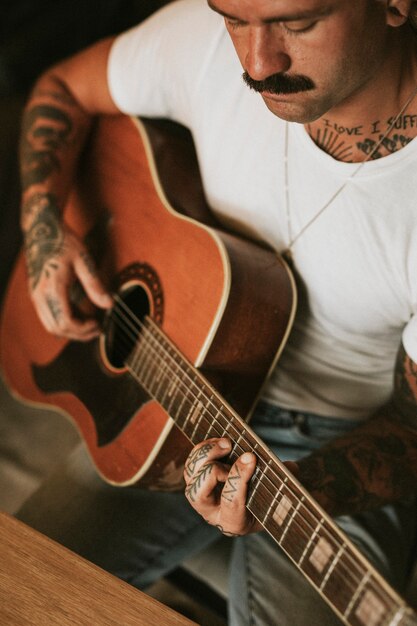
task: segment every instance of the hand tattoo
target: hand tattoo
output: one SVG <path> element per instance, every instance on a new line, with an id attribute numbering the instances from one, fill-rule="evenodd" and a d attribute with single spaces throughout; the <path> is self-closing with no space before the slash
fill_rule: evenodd
<path id="1" fill-rule="evenodd" d="M 236 533 L 232 533 L 224 530 L 222 526 L 218 524 L 217 523 L 216 527 L 221 533 L 227 537 L 237 537 L 241 536 L 240 534 Z"/>

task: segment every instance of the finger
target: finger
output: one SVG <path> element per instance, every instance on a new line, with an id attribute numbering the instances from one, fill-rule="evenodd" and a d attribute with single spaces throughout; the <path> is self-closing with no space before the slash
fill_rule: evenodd
<path id="1" fill-rule="evenodd" d="M 99 308 L 108 309 L 113 305 L 113 300 L 101 281 L 97 272 L 97 269 L 94 261 L 90 254 L 83 248 L 76 257 L 74 261 L 74 270 L 76 275 L 84 289 L 88 298 Z"/>
<path id="2" fill-rule="evenodd" d="M 209 521 L 215 508 L 219 506 L 219 493 L 217 487 L 219 483 L 223 484 L 227 478 L 229 472 L 229 468 L 221 463 L 213 461 L 208 461 L 201 466 L 187 486 L 185 492 L 186 497 L 194 508 L 204 517 Z"/>
<path id="3" fill-rule="evenodd" d="M 234 463 L 230 470 L 222 492 L 222 497 L 223 503 L 228 511 L 233 511 L 234 508 L 245 505 L 247 496 L 248 484 L 255 470 L 256 464 L 256 456 L 252 453 L 246 452 Z"/>
<path id="4" fill-rule="evenodd" d="M 48 289 L 44 296 L 45 303 L 49 312 L 49 328 L 50 332 L 69 339 L 87 341 L 99 334 L 100 330 L 98 323 L 94 318 L 82 319 L 75 317 L 69 298 L 69 286 L 71 281 L 68 277 L 66 272 L 62 271 L 59 278 L 57 274 L 50 282 Z"/>
<path id="5" fill-rule="evenodd" d="M 239 458 L 231 468 L 221 494 L 221 507 L 219 511 L 218 521 L 216 525 L 226 534 L 241 535 L 253 530 L 255 525 L 257 530 L 257 523 L 247 509 L 246 504 L 248 493 L 248 486 L 256 468 L 256 456 L 252 453 L 246 452 Z"/>
<path id="6" fill-rule="evenodd" d="M 212 438 L 202 442 L 194 447 L 186 461 L 184 469 L 184 479 L 187 484 L 191 481 L 194 475 L 198 472 L 202 465 L 208 461 L 216 460 L 221 458 L 228 454 L 231 448 L 231 444 L 229 440 L 224 438 Z"/>

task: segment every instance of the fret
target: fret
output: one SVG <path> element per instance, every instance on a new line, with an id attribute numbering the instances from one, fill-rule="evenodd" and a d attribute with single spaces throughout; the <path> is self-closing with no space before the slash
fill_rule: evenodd
<path id="1" fill-rule="evenodd" d="M 323 590 L 327 583 L 332 573 L 339 562 L 341 558 L 344 553 L 346 545 L 344 542 L 340 547 L 335 557 L 332 561 L 322 582 L 320 586 L 320 590 Z"/>
<path id="2" fill-rule="evenodd" d="M 370 571 L 367 571 L 362 578 L 360 583 L 357 587 L 355 592 L 352 597 L 344 613 L 343 612 L 343 617 L 348 618 L 354 607 L 360 595 L 371 576 Z"/>
<path id="3" fill-rule="evenodd" d="M 190 411 L 188 413 L 184 426 L 184 431 L 187 435 L 191 442 L 196 443 L 198 442 L 196 435 L 202 419 L 205 415 L 207 410 L 206 406 L 208 399 L 204 395 L 203 390 L 200 390 L 191 405 Z"/>
<path id="4" fill-rule="evenodd" d="M 268 519 L 274 506 L 277 504 L 278 498 L 280 498 L 281 492 L 285 486 L 288 480 L 288 476 L 285 476 L 284 480 L 281 484 L 268 509 L 261 523 L 265 526 Z"/>
<path id="5" fill-rule="evenodd" d="M 165 371 L 168 366 L 165 360 L 160 359 L 159 363 L 155 362 L 153 371 L 151 367 L 150 367 L 146 376 L 145 375 L 144 383 L 147 384 L 149 390 L 153 397 L 163 406 L 162 398 L 167 380 L 166 371 Z M 160 395 L 162 390 L 162 397 Z"/>
<path id="6" fill-rule="evenodd" d="M 236 452 L 237 447 L 240 446 L 240 441 L 245 437 L 247 430 L 244 428 L 242 432 L 240 432 L 237 438 L 232 447 L 230 455 L 229 455 L 231 459 L 236 460 L 240 455 L 241 454 Z"/>
<path id="7" fill-rule="evenodd" d="M 179 378 L 177 374 L 174 370 L 172 365 L 169 365 L 166 361 L 162 361 L 160 368 L 161 370 L 160 379 L 157 390 L 155 395 L 162 406 L 167 410 L 166 398 L 171 396 L 174 390 L 179 382 Z M 174 366 L 178 365 L 177 364 L 174 359 L 172 359 Z"/>
<path id="8" fill-rule="evenodd" d="M 290 517 L 287 523 L 280 541 L 282 543 L 284 540 L 293 522 L 295 517 L 305 498 L 302 496 L 299 500 L 296 506 L 290 515 Z"/>
<path id="9" fill-rule="evenodd" d="M 396 612 L 391 620 L 387 626 L 399 626 L 403 618 L 406 614 L 406 607 L 402 605 Z"/>
<path id="10" fill-rule="evenodd" d="M 146 370 L 141 377 L 142 381 L 142 384 L 144 388 L 148 389 L 148 384 L 155 374 L 155 371 L 158 371 L 158 364 L 155 359 L 155 348 L 151 345 L 150 348 L 147 352 L 147 360 L 144 360 L 143 367 L 146 362 L 148 365 Z M 153 370 L 152 368 L 153 365 Z"/>
<path id="11" fill-rule="evenodd" d="M 164 408 L 171 417 L 172 407 L 174 402 L 180 390 L 181 381 L 177 373 L 174 373 L 174 378 L 171 382 L 167 387 L 167 393 L 164 399 L 165 406 Z M 168 403 L 165 402 L 168 397 Z"/>
<path id="12" fill-rule="evenodd" d="M 299 566 L 302 572 L 316 585 L 318 589 L 322 588 L 324 579 L 327 583 L 329 570 L 334 568 L 335 564 L 340 560 L 340 554 L 336 562 L 335 559 L 340 550 L 340 540 L 338 536 L 328 525 L 325 518 L 320 518 L 319 522 L 316 520 L 313 533 L 304 552 L 302 560 L 300 559 Z M 338 594 L 338 589 L 336 586 L 336 595 L 340 595 L 343 600 L 342 608 L 344 609 L 349 601 L 350 597 L 344 599 L 343 594 Z M 335 588 L 335 581 L 333 581 L 332 590 Z M 326 593 L 326 597 L 331 597 Z M 309 515 L 313 517 L 310 511 Z M 347 575 L 349 578 L 349 571 Z"/>
<path id="13" fill-rule="evenodd" d="M 321 518 L 317 524 L 301 556 L 301 557 L 298 562 L 298 565 L 301 566 L 303 562 L 305 557 L 309 550 L 323 523 L 323 518 Z"/>
<path id="14" fill-rule="evenodd" d="M 190 388 L 187 389 L 187 394 L 192 393 L 193 395 L 190 408 L 187 414 L 182 428 L 185 433 L 189 436 L 187 432 L 189 422 L 191 421 L 192 426 L 194 427 L 195 420 L 196 406 L 203 406 L 199 399 L 200 395 L 202 394 L 202 390 L 198 390 L 197 396 L 194 396 L 194 391 Z M 197 388 L 194 382 L 192 380 L 194 388 Z"/>
<path id="15" fill-rule="evenodd" d="M 179 404 L 176 408 L 172 410 L 170 414 L 172 418 L 181 430 L 185 433 L 185 429 L 186 417 L 191 409 L 187 407 L 184 411 L 186 401 L 190 402 L 188 395 L 188 389 L 186 392 L 182 392 L 178 387 L 176 395 L 174 397 L 174 404 L 179 398 Z M 184 418 L 184 422 L 182 424 L 180 418 Z"/>
<path id="16" fill-rule="evenodd" d="M 300 570 L 350 626 L 417 626 L 413 613 L 391 594 L 358 556 L 355 550 L 332 523 L 322 516 L 319 508 L 282 469 L 260 446 L 243 421 L 225 406 L 223 401 L 193 366 L 189 364 L 169 341 L 165 339 L 161 330 L 148 319 L 142 332 L 135 337 L 135 344 L 126 361 L 144 389 L 153 395 L 193 443 L 203 430 L 205 436 L 228 436 L 233 442 L 230 458 L 234 461 L 243 451 L 250 450 L 258 455 L 258 463 L 248 489 L 247 507 L 261 520 L 266 529 L 298 566 Z"/>
<path id="17" fill-rule="evenodd" d="M 224 429 L 221 423 L 222 411 L 221 407 L 217 408 L 214 403 L 213 405 L 216 411 L 212 418 L 211 423 L 214 431 L 214 426 L 216 426 L 216 431 L 211 435 L 209 436 L 218 437 L 223 437 Z"/>
<path id="18" fill-rule="evenodd" d="M 375 591 L 367 590 L 361 599 L 354 613 L 355 618 L 361 626 L 381 626 L 385 621 L 385 617 L 390 608 L 387 605 L 386 601 L 379 597 Z"/>
<path id="19" fill-rule="evenodd" d="M 228 435 L 228 431 L 230 427 L 232 424 L 230 417 L 225 413 L 227 413 L 223 405 L 221 403 L 217 414 L 225 418 L 226 426 L 222 426 L 219 421 L 220 426 L 222 427 L 222 431 L 220 435 L 218 436 L 223 437 L 229 436 Z"/>
<path id="20" fill-rule="evenodd" d="M 250 490 L 249 497 L 247 500 L 246 507 L 250 508 L 254 497 L 256 493 L 259 486 L 261 485 L 262 481 L 260 477 L 258 477 L 258 474 L 261 474 L 261 476 L 265 476 L 264 472 L 259 468 L 257 466 L 256 469 L 251 479 L 250 484 Z"/>
<path id="21" fill-rule="evenodd" d="M 214 401 L 216 397 L 212 396 L 210 398 L 214 411 L 214 414 L 207 412 L 206 417 L 209 423 L 208 427 L 205 434 L 207 438 L 216 437 L 220 437 L 221 435 L 218 429 L 220 425 L 219 419 L 218 419 L 221 414 L 221 407 L 219 410 L 216 406 Z"/>
<path id="22" fill-rule="evenodd" d="M 285 538 L 292 523 L 294 514 L 301 504 L 301 503 L 296 493 L 287 485 L 281 489 L 280 488 L 279 496 L 271 510 L 267 519 L 264 523 L 265 527 L 272 535 L 279 544 L 282 545 L 281 540 Z M 291 543 L 294 537 L 289 537 L 289 542 Z M 289 550 L 288 551 L 293 558 L 293 553 Z"/>
<path id="23" fill-rule="evenodd" d="M 201 440 L 206 436 L 207 430 L 206 429 L 200 437 L 196 437 L 201 421 L 206 416 L 207 412 L 207 407 L 200 403 L 199 410 L 195 412 L 194 421 L 195 425 L 190 437 L 193 442 Z M 207 399 L 206 406 L 211 402 L 213 396 L 212 395 Z"/>
<path id="24" fill-rule="evenodd" d="M 327 579 L 324 585 L 317 584 L 325 597 L 329 599 L 332 603 L 342 615 L 346 612 L 348 607 L 352 600 L 353 590 L 357 588 L 359 581 L 365 577 L 367 570 L 361 561 L 357 557 L 355 553 L 345 541 L 339 538 L 336 543 L 331 538 L 330 541 L 335 547 L 334 553 L 339 555 L 336 565 L 332 568 L 333 562 L 332 558 L 328 569 L 332 569 L 331 575 L 327 576 L 327 570 L 321 580 Z M 339 550 L 342 542 L 344 545 L 344 551 Z M 330 533 L 326 536 L 330 537 Z"/>

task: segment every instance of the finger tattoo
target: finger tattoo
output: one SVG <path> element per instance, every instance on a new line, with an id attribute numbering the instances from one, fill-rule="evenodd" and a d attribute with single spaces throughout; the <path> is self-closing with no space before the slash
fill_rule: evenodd
<path id="1" fill-rule="evenodd" d="M 185 466 L 185 469 L 187 476 L 191 477 L 195 470 L 197 462 L 203 459 L 207 458 L 209 451 L 216 445 L 213 443 L 208 443 L 194 451 L 190 456 Z"/>
<path id="2" fill-rule="evenodd" d="M 222 492 L 222 498 L 231 502 L 236 494 L 239 483 L 241 479 L 241 476 L 237 467 L 236 468 L 236 474 L 232 475 L 229 474 Z"/>
<path id="3" fill-rule="evenodd" d="M 55 320 L 57 323 L 62 315 L 62 309 L 60 305 L 58 300 L 51 297 L 52 296 L 47 296 L 46 299 L 47 304 L 50 311 L 54 320 Z"/>
<path id="4" fill-rule="evenodd" d="M 206 464 L 202 467 L 200 469 L 192 482 L 188 486 L 185 491 L 186 496 L 192 501 L 194 502 L 198 491 L 202 483 L 207 476 L 212 472 L 214 466 L 214 462 L 210 464 Z"/>

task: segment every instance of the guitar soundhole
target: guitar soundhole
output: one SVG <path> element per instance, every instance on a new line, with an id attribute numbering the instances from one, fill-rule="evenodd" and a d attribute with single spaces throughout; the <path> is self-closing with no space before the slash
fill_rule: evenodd
<path id="1" fill-rule="evenodd" d="M 124 369 L 126 360 L 134 348 L 142 328 L 144 318 L 150 313 L 151 308 L 147 290 L 140 284 L 135 284 L 125 289 L 119 294 L 116 302 L 113 308 L 108 315 L 105 326 L 105 330 L 104 347 L 107 359 L 113 369 Z"/>

